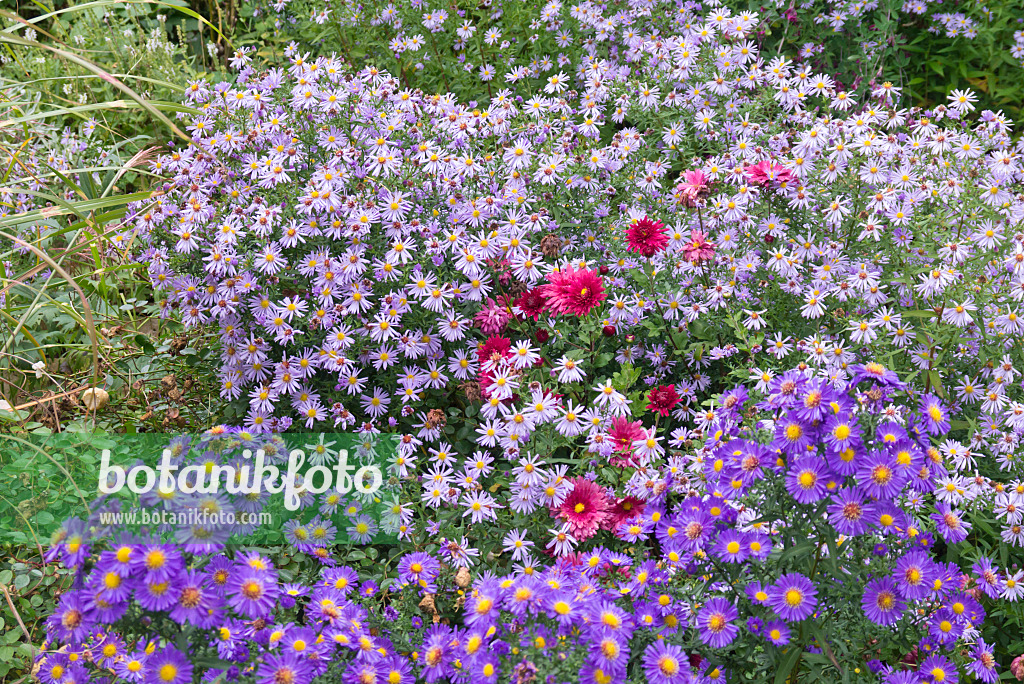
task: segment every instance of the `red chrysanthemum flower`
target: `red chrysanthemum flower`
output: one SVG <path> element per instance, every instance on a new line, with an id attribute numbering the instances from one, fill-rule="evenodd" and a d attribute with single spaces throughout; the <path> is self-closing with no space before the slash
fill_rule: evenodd
<path id="1" fill-rule="evenodd" d="M 614 530 L 621 523 L 634 516 L 642 514 L 645 509 L 646 503 L 641 499 L 636 497 L 628 496 L 617 501 L 609 512 L 604 528 L 610 530 Z"/>
<path id="2" fill-rule="evenodd" d="M 663 223 L 659 221 L 655 221 L 645 216 L 643 219 L 631 224 L 627 231 L 628 251 L 636 252 L 645 257 L 651 257 L 655 254 L 666 249 L 669 239 Z"/>
<path id="3" fill-rule="evenodd" d="M 481 364 L 489 360 L 498 360 L 511 357 L 511 341 L 507 338 L 493 335 L 478 347 L 478 358 Z"/>
<path id="4" fill-rule="evenodd" d="M 515 305 L 524 316 L 536 321 L 546 308 L 546 301 L 543 292 L 543 285 L 532 289 L 523 294 L 515 301 Z"/>
<path id="5" fill-rule="evenodd" d="M 678 404 L 681 399 L 680 395 L 675 390 L 674 384 L 670 385 L 663 385 L 651 390 L 648 394 L 648 401 L 647 408 L 662 415 L 663 417 L 667 417 L 673 408 Z"/>
<path id="6" fill-rule="evenodd" d="M 583 269 L 574 271 L 570 266 L 561 270 L 550 273 L 548 277 L 549 283 L 542 288 L 550 309 L 557 314 L 570 314 L 580 317 L 584 316 L 606 299 L 602 280 L 596 272 Z"/>
<path id="7" fill-rule="evenodd" d="M 597 484 L 583 477 L 572 479 L 574 487 L 560 507 L 551 511 L 554 516 L 562 518 L 568 522 L 570 527 L 570 532 L 579 542 L 594 535 L 606 519 L 611 503 L 604 488 Z"/>

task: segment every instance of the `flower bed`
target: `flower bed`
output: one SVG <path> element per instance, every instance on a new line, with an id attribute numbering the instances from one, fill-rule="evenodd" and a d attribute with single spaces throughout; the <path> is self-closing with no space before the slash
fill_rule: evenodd
<path id="1" fill-rule="evenodd" d="M 386 525 L 401 543 L 373 551 L 382 563 L 359 567 L 329 543 L 297 545 L 307 562 L 285 575 L 260 551 L 180 548 L 156 541 L 81 540 L 82 526 L 67 525 L 52 554 L 81 577 L 50 619 L 52 642 L 40 672 L 52 683 L 98 675 L 177 684 L 203 677 L 300 684 L 320 675 L 351 681 L 783 681 L 816 676 L 832 681 L 995 682 L 1022 647 L 1009 625 L 1020 597 L 1023 487 L 1016 453 L 1024 423 L 1020 381 L 1024 248 L 1020 152 L 1004 116 L 974 110 L 974 94 L 958 91 L 936 112 L 902 109 L 897 86 L 884 82 L 860 103 L 826 76 L 796 69 L 782 57 L 760 58 L 747 38 L 759 19 L 717 11 L 702 17 L 683 7 L 685 29 L 644 39 L 663 19 L 637 11 L 620 60 L 588 43 L 584 59 L 538 86 L 515 70 L 485 103 L 423 93 L 372 67 L 352 74 L 334 57 L 295 52 L 288 65 L 257 71 L 239 51 L 237 82 L 189 87 L 191 144 L 169 150 L 153 167 L 169 177 L 157 200 L 136 203 L 128 223 L 165 315 L 220 337 L 220 398 L 243 419 L 224 437 L 234 448 L 282 431 L 339 429 L 399 435 L 389 474 L 399 491 Z M 574 35 L 588 36 L 610 20 L 596 6 L 547 6 Z"/>

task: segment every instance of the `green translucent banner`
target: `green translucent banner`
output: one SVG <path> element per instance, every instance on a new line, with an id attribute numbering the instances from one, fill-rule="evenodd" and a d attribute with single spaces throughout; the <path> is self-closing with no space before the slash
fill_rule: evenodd
<path id="1" fill-rule="evenodd" d="M 0 541 L 44 547 L 79 535 L 86 544 L 108 539 L 174 542 L 197 550 L 221 545 L 290 543 L 311 552 L 337 544 L 374 544 L 396 542 L 401 524 L 396 481 L 387 471 L 397 452 L 396 434 L 291 434 L 257 435 L 231 430 L 216 430 L 200 434 L 141 434 L 137 435 L 66 433 L 37 436 L 0 435 Z"/>

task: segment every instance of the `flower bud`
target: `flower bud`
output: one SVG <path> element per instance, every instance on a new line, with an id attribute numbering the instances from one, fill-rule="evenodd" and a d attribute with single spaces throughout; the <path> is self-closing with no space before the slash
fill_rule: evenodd
<path id="1" fill-rule="evenodd" d="M 84 406 L 88 411 L 92 412 L 101 410 L 106 407 L 109 403 L 110 398 L 109 394 L 105 389 L 98 388 L 89 388 L 84 391 L 81 396 L 81 400 Z"/>

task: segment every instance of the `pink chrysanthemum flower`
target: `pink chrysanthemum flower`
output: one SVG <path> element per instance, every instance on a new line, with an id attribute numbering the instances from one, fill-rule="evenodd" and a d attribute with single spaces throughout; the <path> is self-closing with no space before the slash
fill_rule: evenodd
<path id="1" fill-rule="evenodd" d="M 560 507 L 552 510 L 553 516 L 562 518 L 569 523 L 570 533 L 579 541 L 585 540 L 595 534 L 607 517 L 610 502 L 604 488 L 588 479 L 580 477 L 572 480 L 574 487 Z"/>
<path id="2" fill-rule="evenodd" d="M 493 335 L 501 332 L 506 326 L 511 318 L 511 314 L 506 307 L 492 298 L 488 298 L 487 302 L 475 316 L 474 319 L 481 330 L 488 335 Z"/>
<path id="3" fill-rule="evenodd" d="M 543 294 L 547 298 L 549 308 L 556 314 L 570 314 L 580 317 L 584 316 L 606 299 L 602 280 L 597 273 L 589 270 L 573 270 L 570 266 L 559 271 L 553 272 L 548 276 L 549 284 L 543 287 Z"/>
<path id="4" fill-rule="evenodd" d="M 681 180 L 676 187 L 676 193 L 681 199 L 684 206 L 692 208 L 697 206 L 699 200 L 705 198 L 709 194 L 708 179 L 702 171 L 698 170 L 691 170 L 684 173 Z"/>
<path id="5" fill-rule="evenodd" d="M 645 216 L 644 218 L 631 224 L 627 231 L 628 251 L 636 252 L 645 257 L 651 257 L 666 248 L 669 241 L 667 233 L 662 222 L 653 220 Z"/>
<path id="6" fill-rule="evenodd" d="M 773 185 L 778 186 L 794 182 L 795 178 L 790 170 L 767 159 L 749 167 L 745 170 L 745 174 L 750 182 L 755 185 L 762 186 L 766 186 Z"/>
<path id="7" fill-rule="evenodd" d="M 624 417 L 617 417 L 612 419 L 612 424 L 609 436 L 614 446 L 616 454 L 610 460 L 611 465 L 619 467 L 626 467 L 632 464 L 630 457 L 633 451 L 633 442 L 646 438 L 646 433 L 642 424 L 638 421 L 633 422 Z"/>
<path id="8" fill-rule="evenodd" d="M 707 235 L 701 231 L 692 228 L 691 233 L 691 239 L 683 248 L 684 257 L 689 261 L 694 262 L 700 262 L 712 258 L 715 252 L 715 244 L 707 239 Z"/>

